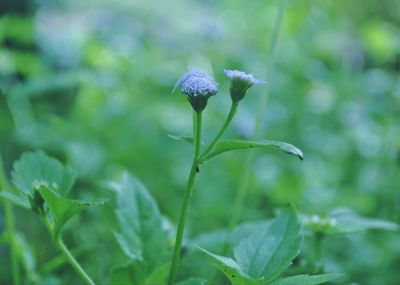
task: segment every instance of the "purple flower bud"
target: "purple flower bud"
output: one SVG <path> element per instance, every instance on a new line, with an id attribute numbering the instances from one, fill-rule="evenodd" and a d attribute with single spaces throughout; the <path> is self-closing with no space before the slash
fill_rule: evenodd
<path id="1" fill-rule="evenodd" d="M 251 74 L 247 74 L 244 72 L 236 70 L 224 70 L 224 72 L 231 82 L 230 93 L 231 97 L 234 102 L 238 102 L 243 99 L 247 92 L 249 88 L 256 84 L 265 83 L 265 82 L 257 79 Z"/>
<path id="2" fill-rule="evenodd" d="M 172 92 L 174 92 L 177 88 L 181 87 L 181 92 L 186 95 L 194 110 L 198 112 L 203 111 L 207 104 L 208 98 L 214 95 L 218 92 L 218 87 L 214 80 L 211 76 L 206 73 L 198 71 L 189 71 L 182 76 L 175 85 Z"/>

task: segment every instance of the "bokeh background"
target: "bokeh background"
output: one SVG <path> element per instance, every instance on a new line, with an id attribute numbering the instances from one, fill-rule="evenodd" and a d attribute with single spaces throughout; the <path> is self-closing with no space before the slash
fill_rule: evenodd
<path id="1" fill-rule="evenodd" d="M 209 141 L 221 125 L 229 109 L 229 83 L 222 69 L 240 69 L 268 82 L 253 87 L 240 106 L 238 113 L 225 137 L 248 138 L 253 133 L 261 96 L 267 96 L 267 107 L 262 119 L 260 138 L 283 140 L 295 144 L 304 151 L 305 160 L 301 161 L 274 150 L 257 151 L 251 166 L 247 196 L 240 221 L 252 221 L 272 217 L 276 208 L 292 202 L 301 213 L 308 215 L 324 215 L 337 207 L 347 207 L 364 216 L 400 223 L 400 0 L 317 1 L 305 0 L 289 1 L 283 20 L 281 36 L 275 54 L 271 54 L 270 47 L 279 1 L 211 1 L 51 0 L 2 0 L 0 4 L 0 114 L 0 146 L 8 175 L 14 161 L 26 150 L 41 149 L 73 167 L 78 175 L 78 182 L 71 193 L 72 198 L 95 199 L 113 196 L 105 185 L 125 169 L 136 175 L 148 188 L 165 216 L 176 223 L 192 156 L 192 146 L 169 138 L 166 134 L 191 135 L 191 108 L 183 95 L 170 93 L 177 79 L 191 67 L 211 73 L 219 84 L 220 92 L 211 98 L 204 114 L 203 141 Z M 365 233 L 330 237 L 323 243 L 322 262 L 329 270 L 348 273 L 342 284 L 385 285 L 400 285 L 400 232 L 369 231 Z M 223 154 L 203 165 L 194 191 L 188 224 L 188 237 L 219 229 L 228 223 L 236 192 L 243 178 L 245 151 Z M 96 280 L 106 280 L 109 269 L 124 258 L 115 241 L 111 230 L 117 229 L 112 202 L 101 208 L 90 210 L 71 221 L 65 232 L 67 244 L 78 245 L 79 259 Z M 68 265 L 51 268 L 50 262 L 58 254 L 39 219 L 25 210 L 15 209 L 18 230 L 25 236 L 27 254 L 32 261 L 29 282 L 43 284 L 71 284 L 77 276 Z M 205 255 L 182 259 L 189 273 L 202 277 L 202 264 L 211 262 Z M 11 282 L 7 246 L 0 246 L 0 284 Z M 4 230 L 4 217 L 0 213 L 0 228 Z"/>

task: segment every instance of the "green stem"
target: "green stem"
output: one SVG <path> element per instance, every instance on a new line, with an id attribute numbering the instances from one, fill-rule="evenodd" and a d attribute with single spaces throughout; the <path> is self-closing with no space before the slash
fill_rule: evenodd
<path id="1" fill-rule="evenodd" d="M 202 112 L 194 112 L 193 123 L 194 143 L 194 156 L 188 180 L 186 190 L 183 201 L 178 224 L 174 249 L 173 258 L 171 266 L 170 273 L 168 281 L 168 285 L 173 285 L 175 281 L 176 276 L 179 263 L 180 256 L 183 237 L 186 218 L 189 205 L 190 197 L 192 196 L 193 188 L 196 176 L 198 172 L 198 160 L 200 153 L 201 130 L 202 122 Z"/>
<path id="2" fill-rule="evenodd" d="M 7 231 L 8 241 L 10 246 L 11 258 L 11 265 L 13 280 L 13 284 L 17 285 L 21 284 L 20 279 L 20 273 L 17 254 L 15 232 L 15 224 L 13 210 L 12 206 L 10 202 L 4 199 L 4 206 L 5 216 Z M 0 154 L 0 190 L 8 188 L 8 187 L 4 171 L 2 159 Z"/>
<path id="3" fill-rule="evenodd" d="M 63 242 L 60 236 L 58 239 L 57 237 L 56 243 L 59 248 L 63 253 L 67 259 L 77 272 L 87 284 L 91 285 L 95 285 L 95 284 L 83 269 L 70 252 Z"/>
<path id="4" fill-rule="evenodd" d="M 11 260 L 12 272 L 13 280 L 14 284 L 18 285 L 21 284 L 20 281 L 20 270 L 19 270 L 17 254 L 15 240 L 15 225 L 12 205 L 11 205 L 9 201 L 5 201 L 4 203 L 5 211 L 5 216 L 8 234 L 9 243 L 11 248 Z"/>
<path id="5" fill-rule="evenodd" d="M 219 131 L 214 139 L 202 154 L 201 157 L 203 157 L 209 153 L 213 148 L 215 144 L 216 144 L 223 134 L 237 112 L 238 102 L 232 102 L 232 104 L 230 110 L 226 119 L 223 125 Z"/>
<path id="6" fill-rule="evenodd" d="M 229 222 L 229 229 L 223 249 L 223 255 L 227 254 L 229 247 L 227 240 L 231 234 L 233 228 L 238 224 L 244 203 L 247 191 L 249 179 L 251 171 L 251 166 L 255 155 L 254 151 L 248 151 L 244 164 L 242 178 L 234 200 L 233 210 Z M 272 68 L 274 61 L 278 44 L 284 15 L 287 3 L 288 0 L 281 0 L 279 5 L 274 28 L 269 47 L 269 60 L 267 64 L 267 73 L 271 67 Z M 266 112 L 267 104 L 267 92 L 260 97 L 258 106 L 259 106 L 256 119 L 255 126 L 252 138 L 255 140 L 259 137 L 263 128 L 263 119 Z M 212 275 L 210 284 L 214 284 L 217 277 L 216 274 Z"/>
<path id="7" fill-rule="evenodd" d="M 315 249 L 314 256 L 314 260 L 313 265 L 314 263 L 314 268 L 318 273 L 318 265 L 322 256 L 322 245 L 324 237 L 325 236 L 321 233 L 316 233 L 314 237 L 314 251 Z"/>
<path id="8" fill-rule="evenodd" d="M 235 199 L 234 206 L 231 218 L 229 224 L 231 229 L 237 225 L 243 205 L 247 190 L 248 182 L 250 175 L 251 165 L 254 158 L 254 151 L 249 151 L 247 155 L 240 186 L 237 192 Z M 270 49 L 270 61 L 269 65 L 272 65 L 275 56 L 280 34 L 281 27 L 286 6 L 288 0 L 281 0 L 279 5 L 278 12 L 273 33 L 271 40 Z M 262 130 L 262 124 L 264 115 L 266 111 L 267 105 L 267 94 L 264 94 L 264 96 L 260 96 L 259 105 L 259 112 L 258 110 L 253 137 L 254 140 L 258 139 Z"/>
<path id="9" fill-rule="evenodd" d="M 62 252 L 68 261 L 81 277 L 87 284 L 92 285 L 96 285 L 80 265 L 65 245 L 62 240 L 61 236 L 55 237 L 54 237 L 53 232 L 53 227 L 51 223 L 45 213 L 43 213 L 43 218 L 46 226 L 49 232 L 53 238 L 55 238 L 55 242 L 57 246 Z"/>

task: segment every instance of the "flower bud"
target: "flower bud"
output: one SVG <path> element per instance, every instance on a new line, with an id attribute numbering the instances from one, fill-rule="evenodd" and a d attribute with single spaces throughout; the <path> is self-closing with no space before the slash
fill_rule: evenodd
<path id="1" fill-rule="evenodd" d="M 241 71 L 235 70 L 224 70 L 224 72 L 231 82 L 230 93 L 232 100 L 236 103 L 243 99 L 247 92 L 249 88 L 255 84 L 265 83 L 264 82 L 255 78 L 252 74 L 247 74 Z"/>
<path id="2" fill-rule="evenodd" d="M 39 188 L 35 188 L 33 194 L 28 196 L 30 205 L 31 205 L 31 209 L 35 212 L 42 214 L 44 211 L 44 202 L 45 202 L 42 196 L 41 196 Z M 42 187 L 44 186 L 39 186 Z"/>
<path id="3" fill-rule="evenodd" d="M 206 73 L 197 71 L 189 71 L 182 76 L 175 85 L 173 92 L 178 88 L 181 87 L 181 93 L 187 95 L 188 100 L 196 112 L 202 112 L 207 104 L 208 98 L 216 94 L 218 91 L 217 83 L 215 83 L 214 79 Z"/>

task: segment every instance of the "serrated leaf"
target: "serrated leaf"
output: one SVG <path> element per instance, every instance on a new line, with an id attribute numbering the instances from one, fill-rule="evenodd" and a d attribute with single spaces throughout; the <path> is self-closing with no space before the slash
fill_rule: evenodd
<path id="1" fill-rule="evenodd" d="M 327 274 L 323 274 L 311 276 L 309 275 L 298 275 L 284 278 L 276 280 L 271 283 L 267 283 L 270 285 L 316 285 L 324 283 L 341 277 L 345 275 L 341 273 L 329 273 Z"/>
<path id="2" fill-rule="evenodd" d="M 234 249 L 234 255 L 240 267 L 246 274 L 254 279 L 264 278 L 264 282 L 268 283 L 276 278 L 289 267 L 293 259 L 299 254 L 301 241 L 300 226 L 295 210 L 292 207 L 281 211 L 278 215 L 267 228 L 260 230 L 249 237 L 242 240 Z"/>
<path id="3" fill-rule="evenodd" d="M 191 277 L 187 279 L 179 282 L 174 285 L 206 285 L 208 284 L 207 280 L 200 278 L 195 278 Z"/>
<path id="4" fill-rule="evenodd" d="M 225 274 L 230 281 L 232 285 L 240 285 L 244 284 L 249 285 L 258 285 L 262 284 L 261 280 L 258 280 L 251 277 L 244 272 L 236 261 L 231 258 L 214 254 L 202 248 L 198 247 L 198 248 L 212 258 L 217 261 L 216 267 Z"/>
<path id="5" fill-rule="evenodd" d="M 50 187 L 63 196 L 67 194 L 71 188 L 75 180 L 75 174 L 71 168 L 63 165 L 57 160 L 48 156 L 44 153 L 40 151 L 30 152 L 24 153 L 18 161 L 14 163 L 12 174 L 12 180 L 15 186 L 26 195 L 33 195 L 35 185 L 40 184 L 45 184 Z"/>
<path id="6" fill-rule="evenodd" d="M 125 173 L 121 182 L 117 189 L 117 207 L 116 214 L 121 230 L 116 236 L 118 242 L 121 248 L 128 257 L 133 260 L 142 262 L 147 276 L 151 274 L 155 269 L 167 262 L 169 257 L 168 236 L 162 225 L 163 219 L 159 211 L 157 204 L 147 191 L 144 185 L 139 182 L 135 177 Z"/>
<path id="7" fill-rule="evenodd" d="M 105 203 L 105 201 L 95 202 L 96 203 L 91 202 L 83 201 L 68 199 L 63 197 L 59 194 L 48 187 L 42 186 L 39 189 L 40 194 L 43 198 L 46 204 L 53 219 L 54 226 L 53 231 L 54 238 L 58 236 L 62 228 L 69 219 L 70 219 L 76 214 L 90 206 L 96 205 L 100 205 Z"/>
<path id="8" fill-rule="evenodd" d="M 255 148 L 275 147 L 289 154 L 297 156 L 300 160 L 304 159 L 302 151 L 293 145 L 285 142 L 269 140 L 267 141 L 257 141 L 235 140 L 226 140 L 217 142 L 213 148 L 209 153 L 199 159 L 203 162 L 217 155 L 228 151 L 244 149 Z"/>

